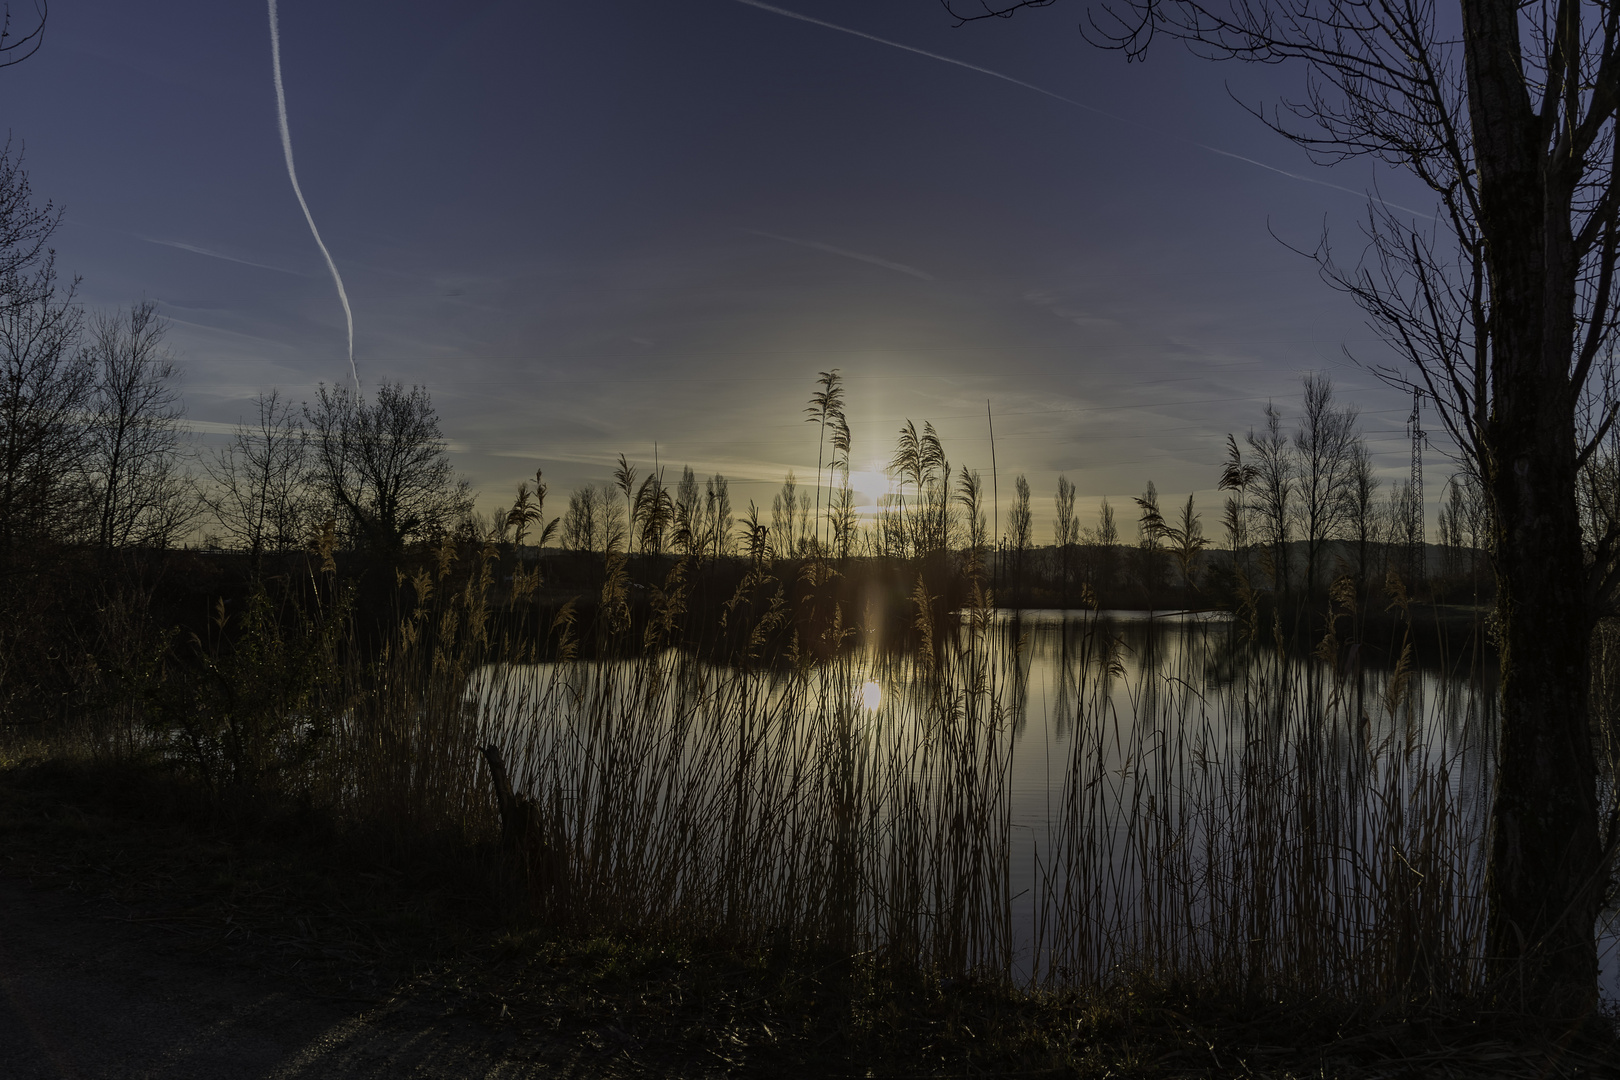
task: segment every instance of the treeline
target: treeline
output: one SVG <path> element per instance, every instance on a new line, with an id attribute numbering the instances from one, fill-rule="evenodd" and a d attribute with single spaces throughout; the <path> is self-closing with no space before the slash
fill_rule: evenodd
<path id="1" fill-rule="evenodd" d="M 756 561 L 869 559 L 982 566 L 1006 604 L 1232 604 L 1244 590 L 1316 602 L 1332 581 L 1348 579 L 1363 597 L 1396 574 L 1412 590 L 1422 584 L 1432 597 L 1481 600 L 1489 594 L 1489 525 L 1479 482 L 1466 472 L 1449 477 L 1438 513 L 1438 536 L 1426 536 L 1424 492 L 1407 477 L 1384 493 L 1355 406 L 1337 404 L 1329 378 L 1306 375 L 1298 417 L 1291 422 L 1269 402 L 1261 425 L 1240 439 L 1229 435 L 1215 487 L 1225 495 L 1216 537 L 1207 532 L 1194 495 L 1166 509 L 1152 481 L 1134 501 L 1134 536 L 1124 536 L 1114 506 L 1101 499 L 1092 525 L 1083 525 L 1073 482 L 1058 476 L 1049 538 L 1036 533 L 1032 488 L 1023 473 L 1013 476 L 1006 507 L 997 507 L 980 471 L 952 464 L 932 423 L 902 425 L 887 466 L 892 488 L 869 518 L 858 514 L 848 466 L 851 443 L 838 370 L 821 373 L 807 411 L 822 430 L 817 475 L 808 485 L 789 471 L 767 512 L 752 502 L 736 522 L 725 476 L 698 477 L 687 467 L 673 486 L 659 474 L 644 475 L 621 455 L 612 483 L 588 484 L 570 493 L 566 511 L 544 537 L 580 553 L 717 558 L 736 554 Z M 497 515 L 494 534 L 505 541 L 505 520 Z"/>

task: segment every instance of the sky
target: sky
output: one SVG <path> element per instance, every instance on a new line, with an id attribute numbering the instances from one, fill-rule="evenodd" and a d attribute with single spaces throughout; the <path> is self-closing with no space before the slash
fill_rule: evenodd
<path id="1" fill-rule="evenodd" d="M 1367 191 L 1422 212 L 1434 202 L 1403 174 L 1362 161 L 1322 168 L 1243 110 L 1301 94 L 1301 72 L 1201 61 L 1167 40 L 1136 64 L 1084 41 L 1079 0 L 960 26 L 933 0 L 782 0 L 776 9 L 746 0 L 593 0 L 588 4 L 280 0 L 280 45 L 288 124 L 301 189 L 353 307 L 355 364 L 363 389 L 391 380 L 430 389 L 455 461 L 491 509 L 542 468 L 556 514 L 573 486 L 608 479 L 616 458 L 730 477 L 734 507 L 768 503 L 789 468 L 807 482 L 816 470 L 817 428 L 802 421 L 818 372 L 839 368 L 847 389 L 856 488 L 871 502 L 902 423 L 932 421 L 951 461 L 991 475 L 990 411 L 999 488 L 1023 472 L 1034 490 L 1038 541 L 1046 542 L 1058 475 L 1076 483 L 1083 525 L 1104 496 L 1121 509 L 1152 480 L 1169 501 L 1194 493 L 1213 533 L 1225 436 L 1261 425 L 1268 400 L 1293 421 L 1304 373 L 1325 373 L 1361 418 L 1387 487 L 1408 471 L 1407 399 L 1371 376 L 1364 365 L 1394 362 L 1352 302 L 1323 283 L 1306 257 L 1326 231 L 1341 263 L 1360 257 Z M 345 311 L 287 176 L 278 126 L 266 3 L 177 0 L 159 5 L 57 0 L 38 54 L 0 73 L 0 113 L 39 196 L 66 210 L 53 244 L 89 309 L 158 302 L 201 450 L 218 443 L 271 387 L 298 402 L 350 376 Z M 1425 460 L 1430 514 L 1452 469 L 1439 446 Z"/>

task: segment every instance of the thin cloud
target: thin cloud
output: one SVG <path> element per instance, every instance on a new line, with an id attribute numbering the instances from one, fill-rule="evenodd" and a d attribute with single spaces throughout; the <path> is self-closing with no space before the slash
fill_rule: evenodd
<path id="1" fill-rule="evenodd" d="M 884 268 L 928 281 L 937 280 L 934 276 L 917 268 L 871 255 L 815 241 L 790 237 L 759 230 L 748 230 L 751 234 L 789 244 L 843 257 Z"/>
<path id="2" fill-rule="evenodd" d="M 1428 220 L 1434 220 L 1432 215 L 1393 203 L 1352 188 L 1278 168 L 1245 156 L 1224 150 L 1181 136 L 1168 133 L 1112 112 L 1107 111 L 998 71 L 945 55 L 929 51 L 809 16 L 757 0 L 734 0 L 738 3 L 777 15 L 825 28 L 986 75 L 1094 114 L 1181 142 L 1220 156 L 1246 163 L 1291 179 L 1370 199 L 1382 205 Z"/>
<path id="3" fill-rule="evenodd" d="M 173 305 L 160 300 L 164 310 L 164 320 L 173 325 L 189 327 L 209 333 L 239 338 L 260 346 L 268 347 L 278 353 L 285 354 L 295 352 L 285 341 L 216 325 L 182 318 L 175 315 Z M 243 361 L 260 361 L 282 364 L 289 362 L 288 360 L 256 355 L 235 359 Z M 216 356 L 214 360 L 227 359 Z"/>
<path id="4" fill-rule="evenodd" d="M 138 238 L 149 243 L 173 248 L 195 254 L 252 267 L 300 277 L 305 276 L 297 271 L 240 258 L 196 245 L 178 241 L 142 236 Z"/>
<path id="5" fill-rule="evenodd" d="M 244 425 L 240 423 L 231 423 L 190 419 L 186 419 L 180 422 L 181 427 L 195 434 L 216 435 L 235 435 Z"/>

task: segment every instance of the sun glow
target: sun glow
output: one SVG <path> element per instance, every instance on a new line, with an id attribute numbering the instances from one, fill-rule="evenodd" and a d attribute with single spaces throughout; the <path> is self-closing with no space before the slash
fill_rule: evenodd
<path id="1" fill-rule="evenodd" d="M 855 471 L 850 474 L 850 486 L 858 496 L 863 496 L 861 503 L 875 506 L 890 489 L 890 479 L 883 471 L 875 469 L 870 471 Z"/>
<path id="2" fill-rule="evenodd" d="M 876 681 L 867 681 L 862 686 L 858 694 L 859 701 L 864 708 L 870 711 L 875 711 L 879 708 L 882 698 L 881 686 Z"/>

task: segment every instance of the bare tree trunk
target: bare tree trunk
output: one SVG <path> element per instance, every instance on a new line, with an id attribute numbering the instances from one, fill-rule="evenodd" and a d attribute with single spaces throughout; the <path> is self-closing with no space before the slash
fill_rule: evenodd
<path id="1" fill-rule="evenodd" d="M 1462 4 L 1470 116 L 1480 180 L 1481 223 L 1489 244 L 1493 413 L 1485 429 L 1487 479 L 1495 509 L 1499 612 L 1502 620 L 1502 716 L 1487 888 L 1490 909 L 1487 947 L 1501 974 L 1515 979 L 1527 1002 L 1558 1012 L 1586 1011 L 1596 1004 L 1595 920 L 1598 913 L 1600 853 L 1595 764 L 1587 703 L 1590 625 L 1576 491 L 1576 439 L 1570 366 L 1575 351 L 1575 258 L 1570 228 L 1571 167 L 1547 152 L 1558 110 L 1535 111 L 1521 69 L 1518 8 L 1514 0 L 1465 0 Z"/>

